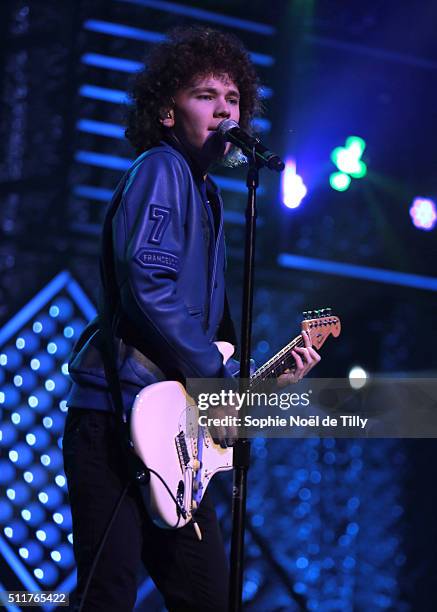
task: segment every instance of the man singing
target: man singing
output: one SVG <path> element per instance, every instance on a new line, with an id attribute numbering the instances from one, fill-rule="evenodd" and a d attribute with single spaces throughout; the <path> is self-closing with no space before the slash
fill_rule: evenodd
<path id="1" fill-rule="evenodd" d="M 143 71 L 136 77 L 126 135 L 139 156 L 120 182 L 105 217 L 102 245 L 102 275 L 113 283 L 102 301 L 112 300 L 113 319 L 104 325 L 103 314 L 89 325 L 78 341 L 69 364 L 73 381 L 63 443 L 64 462 L 73 519 L 74 552 L 78 569 L 77 607 L 83 598 L 83 610 L 125 612 L 135 607 L 138 569 L 143 562 L 171 612 L 223 612 L 227 609 L 228 567 L 217 518 L 207 490 L 195 516 L 204 537 L 199 541 L 192 525 L 169 531 L 155 526 L 147 514 L 139 490 L 132 486 L 123 500 L 96 566 L 91 570 L 103 534 L 129 477 L 125 452 L 120 441 L 114 392 L 118 385 L 124 410 L 127 414 L 141 388 L 156 382 L 200 377 L 211 378 L 232 376 L 213 341 L 236 341 L 225 292 L 225 262 L 222 199 L 207 170 L 216 162 L 232 163 L 239 153 L 217 135 L 216 128 L 225 119 L 233 119 L 247 130 L 258 105 L 258 81 L 247 52 L 237 38 L 208 28 L 185 28 L 172 31 L 165 42 L 153 48 Z M 305 347 L 293 351 L 297 368 L 281 377 L 281 382 L 297 382 L 321 359 L 305 336 Z M 114 369 L 110 365 L 110 345 L 115 346 Z"/>

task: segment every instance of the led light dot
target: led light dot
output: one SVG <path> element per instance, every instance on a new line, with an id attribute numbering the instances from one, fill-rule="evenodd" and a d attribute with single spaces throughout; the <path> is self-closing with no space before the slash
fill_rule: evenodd
<path id="1" fill-rule="evenodd" d="M 0 402 L 1 404 L 5 402 L 5 396 L 4 392 L 0 392 Z"/>
<path id="2" fill-rule="evenodd" d="M 0 365 L 3 366 L 7 365 L 7 354 L 6 356 L 3 352 L 1 355 L 0 353 Z"/>
<path id="3" fill-rule="evenodd" d="M 45 531 L 40 529 L 36 531 L 36 536 L 38 539 L 39 540 L 43 542 L 46 540 L 47 536 Z"/>
<path id="4" fill-rule="evenodd" d="M 30 483 L 33 481 L 34 477 L 31 471 L 26 471 L 23 475 L 24 480 L 29 483 Z"/>
<path id="5" fill-rule="evenodd" d="M 55 523 L 59 524 L 59 525 L 63 523 L 64 519 L 63 515 L 60 513 L 54 513 L 53 515 L 53 519 Z"/>
<path id="6" fill-rule="evenodd" d="M 5 527 L 4 530 L 5 535 L 10 538 L 13 537 L 13 529 L 10 527 Z"/>
<path id="7" fill-rule="evenodd" d="M 46 429 L 49 429 L 53 426 L 53 422 L 52 418 L 48 417 L 44 417 L 43 420 L 43 424 Z"/>
<path id="8" fill-rule="evenodd" d="M 73 543 L 73 535 L 71 532 L 69 535 L 68 533 L 67 539 L 72 545 Z"/>
<path id="9" fill-rule="evenodd" d="M 42 504 L 43 502 L 43 504 L 47 503 L 48 499 L 48 495 L 44 492 L 40 492 L 42 493 L 39 493 L 38 497 Z"/>
<path id="10" fill-rule="evenodd" d="M 42 579 L 44 577 L 44 573 L 42 569 L 38 568 L 37 567 L 34 571 L 34 575 L 39 579 Z"/>
<path id="11" fill-rule="evenodd" d="M 39 369 L 40 367 L 40 363 L 39 359 L 35 358 L 33 358 L 30 363 L 31 369 L 34 370 L 34 371 Z"/>
<path id="12" fill-rule="evenodd" d="M 27 548 L 23 547 L 19 549 L 19 553 L 22 558 L 27 559 L 29 555 L 29 552 Z"/>
<path id="13" fill-rule="evenodd" d="M 50 456 L 45 454 L 43 455 L 42 455 L 40 460 L 42 464 L 42 465 L 46 466 L 50 465 L 51 461 Z"/>
<path id="14" fill-rule="evenodd" d="M 18 455 L 17 451 L 13 450 L 12 450 L 10 451 L 9 452 L 9 457 L 12 462 L 16 462 L 18 459 Z"/>
<path id="15" fill-rule="evenodd" d="M 24 338 L 20 337 L 16 339 L 16 345 L 17 349 L 21 350 L 22 349 L 25 347 L 25 342 Z"/>
<path id="16" fill-rule="evenodd" d="M 54 550 L 54 551 L 51 552 L 51 557 L 55 562 L 59 562 L 61 559 L 61 555 L 59 551 Z"/>
<path id="17" fill-rule="evenodd" d="M 13 379 L 14 385 L 18 387 L 21 387 L 23 383 L 23 378 L 19 375 L 15 375 Z"/>
<path id="18" fill-rule="evenodd" d="M 67 412 L 68 408 L 67 405 L 66 400 L 62 400 L 59 404 L 59 407 L 62 412 Z"/>
<path id="19" fill-rule="evenodd" d="M 32 328 L 34 332 L 35 333 L 39 333 L 41 332 L 43 328 L 41 322 L 37 321 L 35 322 L 34 323 Z"/>
<path id="20" fill-rule="evenodd" d="M 64 375 L 68 375 L 69 373 L 68 367 L 68 363 L 64 363 L 61 368 L 61 370 Z"/>
<path id="21" fill-rule="evenodd" d="M 16 494 L 15 490 L 10 488 L 11 489 L 7 489 L 6 494 L 7 496 L 10 500 L 14 500 L 16 496 Z"/>
<path id="22" fill-rule="evenodd" d="M 45 383 L 45 387 L 47 391 L 53 391 L 55 388 L 55 384 L 53 380 L 52 379 L 48 379 Z"/>
<path id="23" fill-rule="evenodd" d="M 37 406 L 38 406 L 38 399 L 34 396 L 30 396 L 28 399 L 28 405 L 33 408 Z"/>
<path id="24" fill-rule="evenodd" d="M 49 310 L 49 312 L 50 316 L 54 318 L 58 317 L 59 313 L 59 309 L 58 306 L 54 305 L 52 305 Z"/>
<path id="25" fill-rule="evenodd" d="M 36 440 L 36 438 L 34 434 L 30 433 L 26 435 L 26 442 L 31 446 L 33 446 L 35 444 Z"/>
<path id="26" fill-rule="evenodd" d="M 22 518 L 27 521 L 31 519 L 31 512 L 27 509 L 23 509 L 21 513 Z"/>
<path id="27" fill-rule="evenodd" d="M 63 332 L 65 337 L 68 338 L 72 338 L 74 334 L 74 329 L 70 326 L 66 326 L 68 327 L 65 327 Z"/>
<path id="28" fill-rule="evenodd" d="M 13 424 L 19 424 L 21 420 L 21 417 L 19 413 L 14 412 L 11 416 L 11 420 Z"/>
<path id="29" fill-rule="evenodd" d="M 57 346 L 56 343 L 52 342 L 50 342 L 47 346 L 47 352 L 50 354 L 55 354 L 57 350 Z"/>
<path id="30" fill-rule="evenodd" d="M 64 476 L 62 475 L 58 475 L 55 477 L 55 481 L 56 483 L 59 487 L 63 487 L 64 486 L 66 481 Z"/>

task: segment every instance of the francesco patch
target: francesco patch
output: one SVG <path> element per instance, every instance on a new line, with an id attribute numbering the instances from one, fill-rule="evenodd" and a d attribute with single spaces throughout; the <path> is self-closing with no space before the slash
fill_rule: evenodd
<path id="1" fill-rule="evenodd" d="M 136 261 L 138 261 L 142 267 L 148 267 L 163 268 L 177 273 L 179 270 L 179 258 L 172 254 L 161 250 L 153 249 L 149 249 L 141 248 L 135 256 Z"/>

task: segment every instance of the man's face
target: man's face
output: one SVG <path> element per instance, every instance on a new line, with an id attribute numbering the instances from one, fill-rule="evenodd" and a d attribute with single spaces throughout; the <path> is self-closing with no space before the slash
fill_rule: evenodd
<path id="1" fill-rule="evenodd" d="M 240 97 L 237 86 L 230 79 L 227 74 L 217 76 L 197 77 L 189 87 L 179 90 L 174 97 L 175 102 L 174 115 L 175 124 L 173 129 L 176 135 L 190 150 L 196 156 L 209 163 L 221 157 L 229 151 L 231 144 L 223 142 L 216 132 L 217 126 L 225 119 L 232 119 L 238 122 L 240 117 L 239 101 Z"/>

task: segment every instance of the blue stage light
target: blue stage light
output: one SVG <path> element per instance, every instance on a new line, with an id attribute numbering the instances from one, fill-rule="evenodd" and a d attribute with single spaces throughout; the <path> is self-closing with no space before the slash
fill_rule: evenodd
<path id="1" fill-rule="evenodd" d="M 69 379 L 62 373 L 54 373 L 50 378 L 46 380 L 45 385 L 46 390 L 53 394 L 56 397 L 65 397 L 70 385 Z"/>
<path id="2" fill-rule="evenodd" d="M 30 484 L 31 483 L 33 489 L 40 489 L 47 482 L 48 476 L 47 470 L 43 467 L 35 464 L 29 467 L 31 468 L 23 474 L 23 478 Z"/>
<path id="3" fill-rule="evenodd" d="M 3 386 L 2 394 L 3 392 L 3 398 L 2 405 L 9 409 L 16 407 L 20 401 L 20 393 L 17 388 L 12 385 L 8 384 Z"/>
<path id="4" fill-rule="evenodd" d="M 56 483 L 59 487 L 63 487 L 66 485 L 66 481 L 65 476 L 61 475 L 63 474 L 59 474 L 55 477 L 55 481 Z"/>
<path id="5" fill-rule="evenodd" d="M 51 400 L 50 394 L 43 390 L 37 390 L 33 395 L 29 396 L 28 401 L 29 406 L 35 410 L 36 412 L 41 413 L 47 412 L 50 407 L 52 403 L 52 398 Z"/>
<path id="6" fill-rule="evenodd" d="M 18 520 L 13 520 L 4 528 L 4 532 L 6 536 L 12 543 L 17 544 L 22 544 L 24 540 L 28 537 L 28 529 L 25 524 Z"/>
<path id="7" fill-rule="evenodd" d="M 63 494 L 59 487 L 52 485 L 47 487 L 39 493 L 38 498 L 45 506 L 51 510 L 57 509 L 63 500 Z"/>
<path id="8" fill-rule="evenodd" d="M 2 459 L 0 462 L 0 485 L 4 485 L 12 483 L 15 478 L 16 470 L 9 460 Z"/>
<path id="9" fill-rule="evenodd" d="M 80 336 L 86 325 L 86 323 L 83 319 L 77 318 L 76 318 L 69 322 L 69 327 L 70 327 L 74 330 L 74 334 L 73 336 L 74 338 L 78 338 Z"/>
<path id="10" fill-rule="evenodd" d="M 74 335 L 74 330 L 72 326 L 66 326 L 63 331 L 63 334 L 65 338 L 69 339 L 73 337 Z"/>
<path id="11" fill-rule="evenodd" d="M 37 538 L 43 543 L 45 547 L 51 548 L 60 541 L 62 533 L 59 528 L 55 525 L 51 523 L 44 523 L 41 527 L 36 533 Z"/>
<path id="12" fill-rule="evenodd" d="M 2 423 L 0 427 L 1 434 L 0 441 L 0 447 L 10 447 L 11 444 L 13 444 L 17 437 L 18 433 L 14 426 L 10 423 Z"/>
<path id="13" fill-rule="evenodd" d="M 11 461 L 20 467 L 26 467 L 32 462 L 33 458 L 33 453 L 29 446 L 23 442 L 18 444 L 14 448 L 9 451 L 9 457 Z"/>
<path id="14" fill-rule="evenodd" d="M 14 424 L 17 429 L 21 431 L 26 431 L 31 426 L 35 419 L 35 411 L 27 407 L 22 407 L 24 408 L 19 408 L 19 410 L 11 414 L 11 420 Z"/>
<path id="15" fill-rule="evenodd" d="M 65 420 L 65 416 L 58 410 L 54 411 L 50 412 L 51 425 L 50 429 L 53 434 L 58 434 L 64 431 Z"/>
<path id="16" fill-rule="evenodd" d="M 29 330 L 23 330 L 16 341 L 16 345 L 17 349 L 21 350 L 25 355 L 33 354 L 39 347 L 40 342 L 38 336 L 33 331 Z"/>
<path id="17" fill-rule="evenodd" d="M 24 483 L 19 481 L 15 481 L 10 488 L 7 489 L 6 494 L 9 499 L 16 505 L 20 506 L 27 502 L 30 496 L 29 487 Z"/>
<path id="18" fill-rule="evenodd" d="M 43 507 L 37 502 L 33 502 L 26 505 L 26 509 L 29 514 L 26 514 L 27 518 L 25 520 L 33 527 L 39 526 L 44 519 L 45 515 L 45 511 Z"/>
<path id="19" fill-rule="evenodd" d="M 58 319 L 63 322 L 70 320 L 73 315 L 74 311 L 74 307 L 72 302 L 67 298 L 63 297 L 59 297 L 54 304 L 50 307 L 49 312 L 50 316 L 54 317 Z M 52 312 L 55 313 L 57 314 L 52 314 Z"/>
<path id="20" fill-rule="evenodd" d="M 4 524 L 6 522 L 10 521 L 14 513 L 13 507 L 11 503 L 8 501 L 4 499 L 0 499 L 0 524 Z"/>
<path id="21" fill-rule="evenodd" d="M 14 378 L 14 384 L 20 387 L 21 391 L 28 392 L 36 386 L 37 382 L 37 378 L 35 374 L 31 370 L 27 368 L 23 368 L 19 370 Z M 18 385 L 15 380 L 15 378 L 20 378 L 22 383 Z"/>
<path id="22" fill-rule="evenodd" d="M 45 550 L 43 546 L 37 542 L 33 541 L 29 541 L 24 543 L 25 544 L 24 548 L 26 549 L 27 553 L 27 557 L 25 557 L 28 565 L 33 566 L 39 564 L 44 557 Z"/>
<path id="23" fill-rule="evenodd" d="M 57 524 L 61 526 L 63 530 L 71 531 L 72 525 L 72 520 L 70 507 L 66 505 L 62 505 L 58 510 L 58 512 L 53 515 L 53 519 Z M 61 515 L 55 519 L 55 514 Z M 61 518 L 59 518 L 62 517 L 62 521 Z"/>
<path id="24" fill-rule="evenodd" d="M 39 426 L 33 429 L 32 429 L 28 436 L 31 436 L 31 439 L 33 442 L 32 446 L 38 450 L 45 450 L 50 442 L 50 435 L 45 428 Z M 27 435 L 26 440 L 27 442 Z"/>
<path id="25" fill-rule="evenodd" d="M 66 569 L 71 567 L 74 563 L 74 558 L 72 549 L 71 545 L 67 544 L 62 544 L 55 549 L 57 550 L 53 550 L 51 554 L 52 559 L 57 562 L 60 567 Z"/>
<path id="26" fill-rule="evenodd" d="M 58 335 L 52 341 L 48 343 L 47 348 L 47 352 L 52 355 L 56 355 L 57 358 L 65 358 L 69 355 L 71 351 L 72 343 L 62 336 Z"/>
<path id="27" fill-rule="evenodd" d="M 44 375 L 50 374 L 55 368 L 55 362 L 52 357 L 51 357 L 46 353 L 37 353 L 34 358 L 31 362 L 31 368 L 39 373 L 39 374 Z"/>
<path id="28" fill-rule="evenodd" d="M 57 326 L 56 321 L 46 315 L 40 317 L 38 321 L 39 325 L 37 327 L 38 331 L 36 332 L 35 329 L 33 331 L 45 339 L 49 338 L 56 332 Z"/>
<path id="29" fill-rule="evenodd" d="M 34 570 L 34 575 L 40 580 L 43 585 L 51 585 L 53 584 L 58 580 L 59 572 L 56 567 L 52 562 L 47 561 L 40 564 L 38 568 Z"/>
<path id="30" fill-rule="evenodd" d="M 46 467 L 51 470 L 57 471 L 62 468 L 63 463 L 62 454 L 58 449 L 53 447 L 50 449 L 50 453 L 46 453 L 41 456 L 40 460 L 42 464 Z"/>

